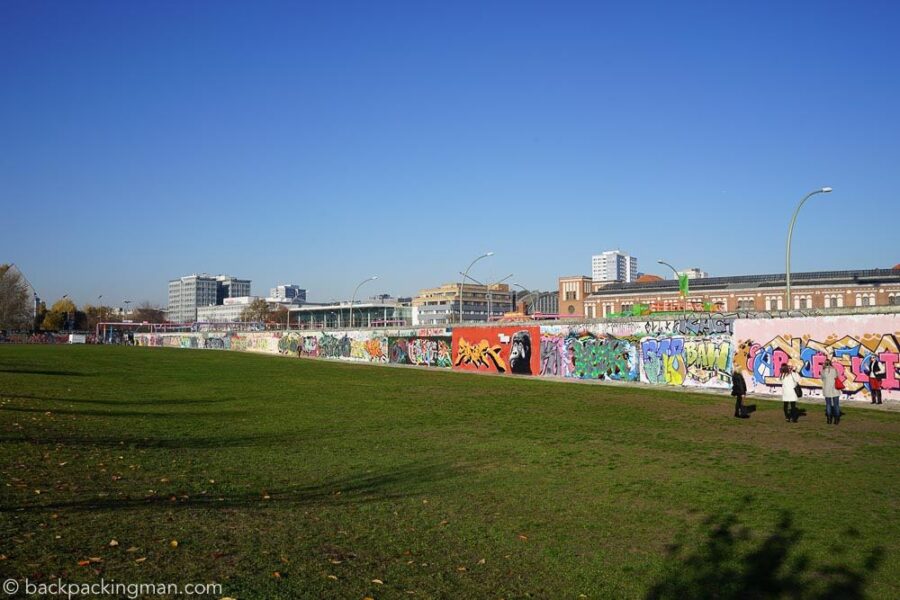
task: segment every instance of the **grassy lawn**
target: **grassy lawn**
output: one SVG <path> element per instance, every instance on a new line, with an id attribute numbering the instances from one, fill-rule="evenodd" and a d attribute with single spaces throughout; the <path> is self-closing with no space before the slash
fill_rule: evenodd
<path id="1" fill-rule="evenodd" d="M 810 405 L 798 424 L 784 423 L 779 403 L 762 401 L 749 421 L 731 417 L 731 398 L 617 386 L 583 385 L 205 351 L 107 347 L 0 346 L 0 576 L 35 580 L 223 583 L 225 596 L 240 598 L 478 598 L 739 597 L 741 588 L 763 597 L 900 597 L 900 415 L 849 407 L 840 426 L 826 426 L 822 407 Z"/>

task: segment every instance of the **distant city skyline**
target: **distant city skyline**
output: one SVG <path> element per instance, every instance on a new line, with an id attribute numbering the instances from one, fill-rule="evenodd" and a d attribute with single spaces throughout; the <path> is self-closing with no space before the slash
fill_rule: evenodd
<path id="1" fill-rule="evenodd" d="M 889 268 L 900 261 L 896 244 L 900 207 L 900 84 L 894 58 L 900 54 L 899 3 L 671 4 L 540 3 L 423 5 L 296 3 L 139 4 L 114 2 L 45 3 L 7 2 L 0 28 L 1 128 L 5 151 L 0 159 L 1 262 L 15 262 L 48 303 L 67 294 L 77 302 L 120 306 L 125 299 L 166 306 L 166 282 L 189 273 L 232 273 L 252 280 L 255 294 L 290 281 L 307 290 L 310 302 L 349 298 L 359 280 L 378 274 L 364 294 L 406 296 L 453 281 L 473 258 L 489 250 L 496 254 L 473 267 L 472 276 L 484 282 L 507 276 L 530 289 L 555 289 L 559 275 L 590 274 L 590 256 L 618 246 L 639 260 L 640 271 L 670 278 L 660 259 L 680 269 L 698 267 L 714 276 L 783 272 L 786 234 L 792 212 L 805 193 L 829 185 L 835 192 L 810 199 L 801 212 L 793 235 L 792 272 Z"/>

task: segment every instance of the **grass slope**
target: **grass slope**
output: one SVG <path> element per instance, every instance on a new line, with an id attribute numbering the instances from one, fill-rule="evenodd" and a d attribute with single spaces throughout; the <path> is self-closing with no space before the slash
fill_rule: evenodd
<path id="1" fill-rule="evenodd" d="M 226 596 L 241 598 L 339 598 L 694 597 L 715 591 L 719 597 L 738 597 L 741 589 L 765 597 L 900 597 L 898 493 L 900 415 L 851 408 L 839 427 L 827 426 L 818 406 L 797 424 L 784 423 L 778 402 L 762 402 L 750 421 L 732 419 L 730 398 L 621 387 L 568 385 L 523 378 L 490 378 L 411 369 L 395 369 L 209 351 L 106 347 L 0 346 L 0 576 L 68 581 L 221 582 Z"/>

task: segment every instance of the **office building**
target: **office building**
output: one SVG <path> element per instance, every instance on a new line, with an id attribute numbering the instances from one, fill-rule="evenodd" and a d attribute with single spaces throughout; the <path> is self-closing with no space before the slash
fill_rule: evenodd
<path id="1" fill-rule="evenodd" d="M 172 322 L 193 322 L 197 320 L 197 309 L 202 306 L 223 305 L 226 298 L 243 297 L 250 296 L 250 280 L 244 280 L 224 275 L 213 276 L 206 274 L 195 274 L 168 281 L 168 294 L 167 319 Z"/>
<path id="2" fill-rule="evenodd" d="M 425 326 L 443 326 L 459 322 L 460 300 L 460 285 L 456 283 L 448 283 L 439 287 L 421 290 L 417 296 L 412 299 L 413 315 L 413 324 Z M 513 295 L 507 284 L 494 284 L 490 286 L 468 283 L 462 286 L 463 322 L 478 322 L 499 320 L 505 313 L 512 311 L 512 301 Z"/>
<path id="3" fill-rule="evenodd" d="M 694 267 L 695 268 L 690 268 L 679 271 L 678 272 L 679 275 L 686 275 L 690 279 L 699 279 L 708 278 L 709 276 L 708 272 L 703 271 L 698 268 Z"/>

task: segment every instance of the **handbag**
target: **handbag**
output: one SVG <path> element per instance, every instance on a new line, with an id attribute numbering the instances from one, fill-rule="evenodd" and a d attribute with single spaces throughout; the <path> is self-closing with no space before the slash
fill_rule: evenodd
<path id="1" fill-rule="evenodd" d="M 835 389 L 840 391 L 845 389 L 844 383 L 842 379 L 836 379 L 834 385 Z"/>
<path id="2" fill-rule="evenodd" d="M 794 389 L 795 393 L 795 394 L 798 398 L 802 397 L 802 389 L 800 385 L 801 384 L 796 384 Z"/>

